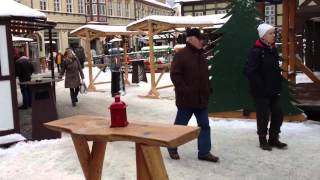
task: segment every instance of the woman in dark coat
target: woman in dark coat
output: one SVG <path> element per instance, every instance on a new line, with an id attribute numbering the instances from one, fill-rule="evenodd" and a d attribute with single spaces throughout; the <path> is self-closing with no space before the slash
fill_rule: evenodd
<path id="1" fill-rule="evenodd" d="M 255 102 L 257 118 L 257 133 L 259 137 L 260 147 L 262 149 L 271 151 L 273 146 L 280 149 L 284 149 L 287 145 L 279 141 L 279 136 L 280 130 L 283 120 L 283 115 L 280 103 L 280 99 L 281 83 L 282 79 L 281 74 L 281 70 L 279 66 L 279 58 L 277 50 L 275 46 L 275 29 L 273 26 L 266 24 L 260 24 L 258 28 L 259 36 L 260 38 L 256 41 L 255 45 L 251 50 L 248 57 L 248 62 L 245 70 L 249 81 L 251 93 Z M 270 117 L 270 127 L 268 132 L 269 115 Z M 269 132 L 269 138 L 267 142 L 267 135 Z"/>
<path id="2" fill-rule="evenodd" d="M 70 88 L 70 93 L 72 104 L 72 106 L 76 106 L 77 101 L 78 103 L 78 98 L 77 98 L 79 91 L 79 87 L 82 82 L 84 78 L 84 74 L 83 74 L 81 66 L 79 61 L 72 50 L 73 49 L 67 49 L 64 55 L 64 60 L 62 65 L 62 69 L 60 75 L 61 78 L 65 73 L 65 88 Z M 81 76 L 81 80 L 80 78 Z"/>

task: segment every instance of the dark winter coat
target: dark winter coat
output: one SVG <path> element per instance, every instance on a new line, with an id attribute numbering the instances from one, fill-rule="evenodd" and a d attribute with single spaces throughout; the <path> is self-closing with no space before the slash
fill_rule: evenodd
<path id="1" fill-rule="evenodd" d="M 251 50 L 248 57 L 248 61 L 245 68 L 245 72 L 247 76 L 249 81 L 251 94 L 255 97 L 270 97 L 275 95 L 280 94 L 282 77 L 281 76 L 281 70 L 279 66 L 279 58 L 277 50 L 274 45 L 270 46 L 266 45 L 261 39 L 257 40 L 255 46 Z"/>
<path id="2" fill-rule="evenodd" d="M 29 81 L 31 80 L 31 76 L 34 71 L 33 65 L 31 63 L 28 58 L 29 57 L 23 56 L 16 61 L 15 66 L 15 74 L 19 79 L 20 82 L 24 82 Z"/>
<path id="3" fill-rule="evenodd" d="M 170 76 L 175 88 L 176 102 L 177 107 L 194 108 L 206 108 L 208 104 L 208 98 L 210 94 L 210 86 L 207 60 L 203 54 L 203 50 L 199 50 L 187 43 L 187 46 L 181 50 L 176 53 L 174 57 L 171 65 Z"/>
<path id="4" fill-rule="evenodd" d="M 80 86 L 80 75 L 82 79 L 84 79 L 84 75 L 79 61 L 76 57 L 74 59 L 70 59 L 67 57 L 65 57 L 63 62 L 62 69 L 61 73 L 60 74 L 62 77 L 65 73 L 65 88 L 75 88 Z"/>
<path id="5" fill-rule="evenodd" d="M 84 49 L 83 47 L 79 47 L 75 49 L 75 54 L 77 57 L 80 63 L 82 68 L 84 68 L 84 64 L 86 56 L 85 58 L 85 54 Z"/>

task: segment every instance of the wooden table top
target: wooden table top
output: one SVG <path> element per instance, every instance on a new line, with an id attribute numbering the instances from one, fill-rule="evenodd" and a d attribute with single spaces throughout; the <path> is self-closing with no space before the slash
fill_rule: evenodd
<path id="1" fill-rule="evenodd" d="M 127 127 L 115 128 L 110 128 L 111 120 L 107 117 L 89 116 L 83 115 L 76 116 L 70 117 L 49 122 L 44 124 L 47 128 L 54 130 L 68 133 L 73 134 L 81 135 L 85 137 L 88 141 L 130 141 L 150 145 L 156 146 L 171 147 L 176 147 L 197 138 L 200 132 L 200 128 L 196 127 L 157 123 L 145 122 L 134 121 L 129 119 L 129 124 Z"/>

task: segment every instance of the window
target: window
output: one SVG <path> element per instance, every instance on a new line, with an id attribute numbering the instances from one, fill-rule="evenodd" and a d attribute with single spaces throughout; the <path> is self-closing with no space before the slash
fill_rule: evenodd
<path id="1" fill-rule="evenodd" d="M 90 4 L 87 4 L 86 7 L 86 13 L 87 15 L 91 15 L 91 8 Z"/>
<path id="2" fill-rule="evenodd" d="M 73 2 L 72 1 L 74 0 L 66 0 L 67 13 L 72 13 L 73 10 L 72 9 Z"/>
<path id="3" fill-rule="evenodd" d="M 92 4 L 92 15 L 97 15 L 97 4 Z"/>
<path id="4" fill-rule="evenodd" d="M 217 10 L 217 14 L 222 14 L 227 13 L 227 10 Z"/>
<path id="5" fill-rule="evenodd" d="M 99 6 L 98 4 L 99 11 L 99 15 L 106 15 L 105 8 L 106 10 L 105 0 L 99 0 Z"/>
<path id="6" fill-rule="evenodd" d="M 275 5 L 268 5 L 266 6 L 265 7 L 265 22 L 268 24 L 275 26 L 275 13 L 276 15 L 275 9 Z"/>
<path id="7" fill-rule="evenodd" d="M 126 1 L 125 4 L 125 17 L 129 17 L 129 1 Z"/>
<path id="8" fill-rule="evenodd" d="M 47 10 L 47 3 L 48 5 L 47 1 L 48 0 L 40 0 L 40 10 Z"/>
<path id="9" fill-rule="evenodd" d="M 60 3 L 61 5 L 60 0 L 54 0 L 54 11 L 56 12 L 60 12 L 61 10 Z"/>
<path id="10" fill-rule="evenodd" d="M 275 15 L 275 5 L 269 5 L 265 6 L 265 16 L 268 16 Z"/>
<path id="11" fill-rule="evenodd" d="M 85 12 L 85 8 L 84 10 L 85 5 L 84 0 L 78 0 L 78 13 L 80 14 L 84 14 Z"/>
<path id="12" fill-rule="evenodd" d="M 117 3 L 117 16 L 122 16 L 121 11 L 121 0 L 118 0 Z"/>
<path id="13" fill-rule="evenodd" d="M 194 12 L 194 16 L 203 16 L 205 14 L 202 12 Z"/>
<path id="14" fill-rule="evenodd" d="M 112 0 L 108 0 L 108 5 L 107 3 L 108 7 L 108 15 L 111 16 L 113 15 L 113 9 Z"/>

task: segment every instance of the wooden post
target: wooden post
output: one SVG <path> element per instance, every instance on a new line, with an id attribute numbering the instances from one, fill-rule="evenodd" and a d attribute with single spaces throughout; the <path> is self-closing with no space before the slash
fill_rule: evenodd
<path id="1" fill-rule="evenodd" d="M 260 2 L 256 3 L 256 8 L 259 14 L 259 16 L 264 22 L 265 18 L 265 2 Z"/>
<path id="2" fill-rule="evenodd" d="M 149 19 L 148 23 L 148 27 L 149 45 L 149 59 L 150 67 L 151 85 L 151 89 L 149 93 L 150 96 L 159 97 L 159 94 L 156 89 L 155 75 L 154 62 L 154 51 L 153 40 L 154 30 L 152 24 L 152 23 Z"/>
<path id="3" fill-rule="evenodd" d="M 282 33 L 282 56 L 283 60 L 282 65 L 283 72 L 282 74 L 285 79 L 288 79 L 288 61 L 289 51 L 288 42 L 289 24 L 289 18 L 288 20 L 289 12 L 289 8 L 288 6 L 289 0 L 283 0 L 283 16 Z"/>
<path id="4" fill-rule="evenodd" d="M 296 52 L 296 40 L 295 29 L 296 11 L 297 5 L 296 7 L 296 2 L 295 0 L 293 1 L 288 1 L 289 15 L 288 19 L 289 21 L 289 75 L 288 77 L 291 82 L 295 83 L 296 81 L 296 70 L 295 66 Z"/>
<path id="5" fill-rule="evenodd" d="M 85 38 L 86 46 L 86 50 L 88 65 L 89 76 L 89 80 L 88 91 L 95 91 L 96 89 L 94 85 L 92 70 L 92 65 L 93 67 L 92 60 L 91 48 L 90 41 L 90 35 L 88 31 L 86 31 L 86 40 Z"/>
<path id="6" fill-rule="evenodd" d="M 123 36 L 122 37 L 123 47 L 124 51 L 124 55 L 125 71 L 125 78 L 124 80 L 126 85 L 129 85 L 130 84 L 128 78 L 128 64 L 127 49 L 128 49 L 127 46 L 128 46 L 127 37 Z"/>

